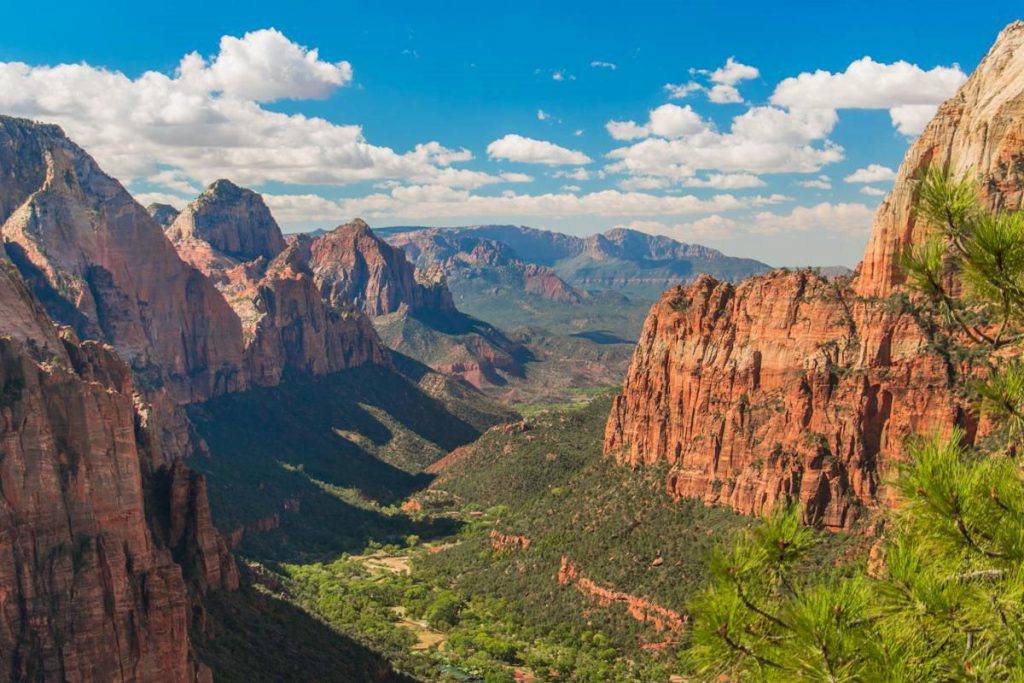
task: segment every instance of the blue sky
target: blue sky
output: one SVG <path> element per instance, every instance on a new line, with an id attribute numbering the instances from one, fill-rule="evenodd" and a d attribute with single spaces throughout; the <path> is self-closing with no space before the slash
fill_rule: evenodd
<path id="1" fill-rule="evenodd" d="M 56 121 L 144 201 L 163 198 L 179 205 L 221 174 L 262 191 L 286 230 L 331 226 L 360 213 L 373 225 L 513 222 L 585 234 L 624 224 L 783 265 L 857 263 L 866 242 L 871 213 L 927 113 L 975 67 L 1002 27 L 1019 13 L 1010 2 L 966 3 L 552 3 L 520 2 L 496 9 L 485 3 L 245 3 L 50 3 L 9 5 L 0 28 L 0 112 Z M 181 60 L 195 51 L 191 67 Z"/>

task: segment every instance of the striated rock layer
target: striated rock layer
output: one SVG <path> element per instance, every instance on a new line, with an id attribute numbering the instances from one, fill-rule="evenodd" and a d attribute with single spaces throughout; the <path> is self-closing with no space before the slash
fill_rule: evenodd
<path id="1" fill-rule="evenodd" d="M 810 520 L 835 528 L 847 528 L 864 509 L 889 499 L 884 483 L 893 462 L 902 456 L 905 437 L 932 429 L 947 430 L 959 423 L 972 438 L 977 426 L 950 390 L 955 369 L 929 348 L 926 335 L 900 302 L 899 254 L 920 232 L 912 214 L 915 175 L 932 162 L 977 180 L 990 206 L 1017 209 L 1021 204 L 1024 111 L 1024 23 L 1007 26 L 969 81 L 941 108 L 906 157 L 892 191 L 879 208 L 865 257 L 854 280 L 828 280 L 809 272 L 777 272 L 730 286 L 704 276 L 690 287 L 668 290 L 650 311 L 620 396 L 615 399 L 606 430 L 605 451 L 621 462 L 641 466 L 664 460 L 671 464 L 666 486 L 673 495 L 726 504 L 746 513 L 760 513 L 782 499 L 805 502 Z"/>
<path id="2" fill-rule="evenodd" d="M 147 449 L 155 440 L 135 407 L 131 372 L 110 347 L 94 342 L 79 343 L 69 329 L 59 336 L 8 260 L 0 256 L 0 444 L 0 656 L 4 680 L 127 681 L 186 681 L 207 679 L 209 671 L 192 657 L 188 632 L 194 596 L 208 590 L 237 587 L 237 569 L 210 520 L 202 479 L 177 462 L 171 467 L 156 463 Z M 159 495 L 155 479 L 178 482 L 185 478 L 185 495 Z"/>
<path id="3" fill-rule="evenodd" d="M 72 326 L 80 337 L 110 342 L 148 385 L 166 385 L 176 402 L 188 402 L 243 388 L 241 335 L 238 318 L 204 275 L 183 263 L 152 217 L 115 180 L 101 171 L 93 159 L 55 127 L 0 116 L 0 167 L 14 174 L 5 180 L 0 201 L 0 233 L 10 255 L 54 320 Z"/>

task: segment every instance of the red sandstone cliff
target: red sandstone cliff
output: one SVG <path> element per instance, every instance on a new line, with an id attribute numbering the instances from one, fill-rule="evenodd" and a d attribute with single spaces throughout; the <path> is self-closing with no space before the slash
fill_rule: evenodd
<path id="1" fill-rule="evenodd" d="M 993 207 L 1019 208 L 1022 200 L 1024 138 L 1024 22 L 1006 28 L 970 80 L 941 108 L 906 157 L 892 191 L 879 208 L 865 258 L 853 283 L 826 280 L 809 272 L 777 272 L 729 286 L 705 276 L 689 287 L 671 289 L 651 308 L 621 394 L 615 401 L 606 428 L 605 452 L 635 467 L 666 459 L 672 466 L 666 485 L 672 494 L 726 504 L 750 514 L 763 511 L 782 498 L 804 501 L 811 519 L 835 528 L 848 527 L 862 508 L 886 501 L 884 481 L 891 462 L 901 456 L 906 435 L 961 424 L 972 434 L 975 426 L 949 391 L 950 367 L 928 348 L 924 334 L 904 308 L 886 298 L 899 291 L 898 254 L 916 236 L 912 204 L 915 173 L 931 162 L 975 177 Z"/>
<path id="2" fill-rule="evenodd" d="M 323 300 L 310 266 L 312 240 L 302 235 L 288 244 L 259 194 L 219 179 L 180 213 L 166 233 L 183 259 L 207 276 L 224 296 L 241 321 L 245 341 L 244 366 L 251 384 L 266 386 L 278 385 L 287 369 L 314 374 L 326 374 L 365 363 L 388 364 L 388 354 L 366 316 L 350 306 L 340 307 Z"/>
<path id="3" fill-rule="evenodd" d="M 351 223 L 339 226 L 332 231 L 313 240 L 309 264 L 324 295 L 331 302 L 340 305 L 354 305 L 374 317 L 398 311 L 403 306 L 414 311 L 454 312 L 455 308 L 443 277 L 437 272 L 418 272 L 402 251 L 393 247 L 375 235 L 364 221 L 356 219 Z"/>
<path id="4" fill-rule="evenodd" d="M 207 590 L 237 586 L 237 569 L 209 519 L 202 479 L 177 462 L 171 467 L 157 463 L 146 447 L 154 441 L 134 403 L 131 373 L 111 348 L 95 342 L 79 343 L 69 330 L 59 336 L 11 263 L 0 254 L 0 613 L 0 659 L 6 668 L 0 676 L 8 680 L 127 681 L 188 681 L 208 678 L 209 670 L 195 662 L 190 649 L 188 630 L 193 600 L 186 585 L 194 586 L 193 597 Z M 158 479 L 165 480 L 178 495 L 160 496 Z"/>
<path id="5" fill-rule="evenodd" d="M 55 127 L 0 116 L 0 166 L 6 175 L 0 195 L 0 232 L 8 252 L 54 320 L 72 326 L 81 337 L 109 342 L 149 385 L 166 385 L 176 402 L 189 402 L 245 387 L 241 370 L 243 349 L 238 318 L 204 275 L 183 263 L 152 217 L 114 179 L 102 172 L 93 159 Z"/>

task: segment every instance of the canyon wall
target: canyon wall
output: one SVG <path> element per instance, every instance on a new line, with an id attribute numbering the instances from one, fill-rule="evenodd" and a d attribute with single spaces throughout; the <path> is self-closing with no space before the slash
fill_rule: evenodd
<path id="1" fill-rule="evenodd" d="M 616 397 L 606 428 L 605 453 L 635 468 L 663 460 L 671 465 L 666 486 L 672 495 L 725 504 L 747 513 L 762 513 L 781 499 L 804 502 L 810 520 L 832 528 L 848 528 L 864 510 L 890 499 L 884 483 L 893 463 L 903 455 L 907 435 L 960 425 L 973 437 L 977 424 L 950 390 L 955 368 L 930 348 L 926 335 L 903 302 L 898 258 L 904 247 L 921 234 L 912 210 L 916 179 L 923 168 L 933 163 L 976 180 L 991 207 L 1020 208 L 1024 175 L 1024 23 L 1008 26 L 966 84 L 943 106 L 908 153 L 893 188 L 878 210 L 864 260 L 853 280 L 827 280 L 812 273 L 779 271 L 731 285 L 704 276 L 692 285 L 668 290 L 650 310 L 620 396 Z"/>
<path id="2" fill-rule="evenodd" d="M 148 385 L 166 386 L 176 402 L 192 402 L 245 387 L 239 320 L 206 277 L 183 263 L 154 220 L 116 180 L 102 172 L 93 159 L 55 127 L 0 116 L 0 167 L 12 177 L 4 179 L 0 209 L 0 231 L 7 251 L 53 319 L 73 327 L 80 337 L 109 342 Z"/>
<path id="3" fill-rule="evenodd" d="M 10 262 L 0 255 L 0 454 L 0 660 L 6 668 L 0 677 L 9 680 L 122 681 L 208 681 L 209 671 L 193 659 L 189 642 L 189 624 L 195 598 L 205 591 L 237 586 L 237 569 L 210 521 L 201 477 L 190 475 L 184 496 L 164 496 L 150 483 L 158 479 L 178 482 L 187 470 L 177 461 L 172 467 L 156 462 L 146 446 L 155 442 L 136 406 L 131 372 L 111 348 L 96 342 L 79 343 L 70 329 L 57 332 Z"/>

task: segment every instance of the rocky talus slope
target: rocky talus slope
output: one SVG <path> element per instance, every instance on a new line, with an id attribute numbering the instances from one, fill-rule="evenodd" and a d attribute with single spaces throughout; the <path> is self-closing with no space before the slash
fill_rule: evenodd
<path id="1" fill-rule="evenodd" d="M 146 414 L 136 409 L 131 372 L 112 348 L 96 342 L 79 343 L 70 328 L 58 333 L 7 258 L 0 256 L 0 513 L 0 656 L 4 680 L 125 681 L 209 681 L 209 670 L 194 659 L 189 640 L 190 620 L 203 609 L 199 597 L 207 591 L 238 586 L 237 569 L 209 516 L 203 480 L 176 460 L 168 466 L 152 450 L 156 441 L 147 424 Z"/>
<path id="2" fill-rule="evenodd" d="M 668 290 L 650 311 L 622 391 L 613 405 L 606 428 L 605 452 L 634 468 L 665 459 L 672 465 L 666 486 L 673 495 L 725 504 L 747 513 L 759 513 L 782 499 L 803 501 L 811 519 L 833 528 L 849 527 L 864 509 L 889 500 L 884 483 L 894 461 L 902 456 L 905 437 L 925 430 L 962 425 L 972 437 L 978 426 L 950 392 L 950 362 L 930 350 L 926 336 L 902 301 L 897 255 L 921 232 L 911 212 L 916 174 L 931 163 L 976 180 L 993 208 L 1020 208 L 1022 197 L 1024 138 L 1024 23 L 1008 26 L 970 79 L 938 112 L 906 157 L 892 191 L 879 208 L 864 259 L 854 278 L 829 281 L 809 272 L 777 272 L 732 285 L 704 277 L 692 285 Z"/>

